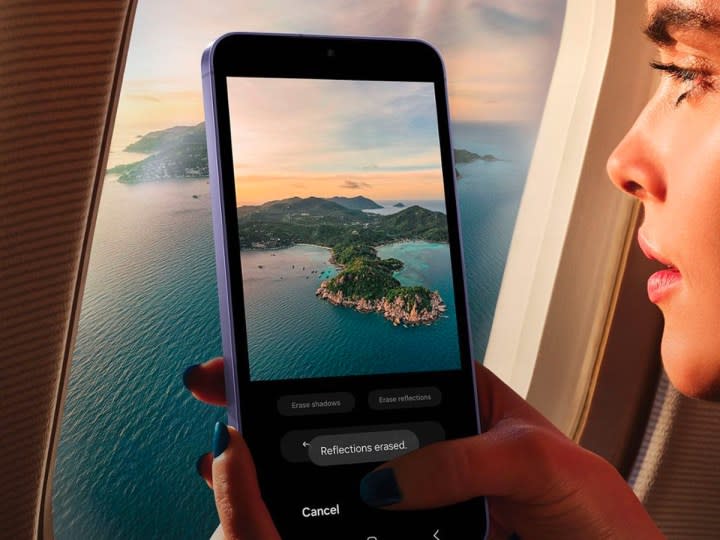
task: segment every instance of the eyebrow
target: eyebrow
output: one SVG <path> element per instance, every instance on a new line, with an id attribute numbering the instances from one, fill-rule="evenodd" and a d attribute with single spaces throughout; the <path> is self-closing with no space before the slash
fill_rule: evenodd
<path id="1" fill-rule="evenodd" d="M 695 29 L 720 34 L 720 20 L 710 17 L 708 14 L 701 11 L 689 9 L 671 5 L 662 8 L 656 11 L 652 16 L 644 32 L 647 37 L 660 47 L 674 45 L 678 41 L 671 34 L 671 30 L 684 29 Z"/>

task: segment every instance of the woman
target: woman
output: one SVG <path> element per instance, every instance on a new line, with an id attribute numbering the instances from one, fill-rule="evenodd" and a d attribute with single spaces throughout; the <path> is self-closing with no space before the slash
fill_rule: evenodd
<path id="1" fill-rule="evenodd" d="M 648 296 L 664 312 L 665 326 L 662 342 L 663 364 L 673 384 L 686 395 L 709 399 L 720 397 L 720 229 L 720 96 L 715 85 L 720 73 L 720 5 L 712 0 L 649 0 L 647 36 L 658 45 L 658 60 L 651 65 L 665 75 L 656 93 L 608 161 L 608 170 L 614 185 L 643 202 L 645 218 L 637 239 L 645 254 L 668 267 L 648 280 Z M 388 502 L 387 510 L 431 508 L 485 495 L 490 502 L 493 538 L 615 538 L 650 539 L 663 537 L 622 477 L 602 458 L 577 446 L 485 368 L 478 367 L 477 380 L 484 435 L 427 446 L 379 467 L 394 473 L 370 473 L 363 481 L 360 492 L 369 504 Z M 197 469 L 214 490 L 221 526 L 215 536 L 248 540 L 264 540 L 279 538 L 260 496 L 250 455 L 239 433 L 220 424 L 216 428 L 213 453 L 200 458 Z M 224 402 L 222 358 L 187 369 L 185 383 L 198 399 L 223 406 Z"/>

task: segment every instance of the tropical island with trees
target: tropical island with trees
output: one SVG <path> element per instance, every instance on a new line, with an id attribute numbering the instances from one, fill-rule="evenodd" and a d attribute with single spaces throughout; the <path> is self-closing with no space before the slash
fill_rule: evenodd
<path id="1" fill-rule="evenodd" d="M 438 292 L 419 286 L 402 286 L 394 274 L 403 268 L 403 262 L 394 258 L 382 259 L 378 256 L 376 246 L 406 240 L 423 240 L 433 242 L 447 242 L 448 235 L 446 215 L 414 205 L 390 215 L 380 215 L 361 211 L 357 207 L 373 205 L 381 206 L 364 197 L 345 198 L 293 197 L 256 206 L 241 206 L 237 210 L 240 244 L 241 250 L 286 248 L 298 244 L 313 244 L 331 249 L 330 262 L 340 268 L 337 275 L 321 282 L 316 295 L 334 305 L 352 308 L 362 312 L 378 312 L 395 325 L 415 326 L 435 322 L 447 309 Z"/>

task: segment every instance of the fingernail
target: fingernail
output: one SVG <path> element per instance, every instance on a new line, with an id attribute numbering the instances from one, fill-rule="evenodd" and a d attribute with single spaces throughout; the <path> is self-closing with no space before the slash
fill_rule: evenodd
<path id="1" fill-rule="evenodd" d="M 189 389 L 189 379 L 192 373 L 200 364 L 195 364 L 188 366 L 184 371 L 182 377 L 183 383 L 185 387 Z"/>
<path id="2" fill-rule="evenodd" d="M 212 444 L 214 457 L 217 457 L 221 455 L 227 447 L 229 442 L 229 433 L 226 425 L 221 422 L 217 422 L 214 431 Z"/>
<path id="3" fill-rule="evenodd" d="M 202 465 L 205 454 L 202 455 L 197 458 L 195 465 L 197 473 L 202 477 Z"/>
<path id="4" fill-rule="evenodd" d="M 370 506 L 375 507 L 381 507 L 400 502 L 402 497 L 393 468 L 385 468 L 368 473 L 361 481 L 360 486 L 360 494 L 363 501 Z"/>
<path id="5" fill-rule="evenodd" d="M 508 540 L 522 540 L 520 536 L 516 533 L 512 533 L 508 538 Z"/>

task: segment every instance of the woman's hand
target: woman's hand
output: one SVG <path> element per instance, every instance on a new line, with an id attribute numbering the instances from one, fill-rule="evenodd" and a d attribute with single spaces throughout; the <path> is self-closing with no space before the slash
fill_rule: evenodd
<path id="1" fill-rule="evenodd" d="M 260 494 L 253 460 L 243 439 L 235 429 L 218 422 L 213 433 L 213 452 L 204 454 L 197 460 L 197 470 L 213 490 L 220 524 L 210 540 L 279 540 L 280 538 Z M 185 371 L 182 381 L 197 399 L 210 404 L 222 406 L 226 405 L 224 386 L 223 358 L 217 358 L 200 365 L 192 366 Z"/>
<path id="2" fill-rule="evenodd" d="M 363 479 L 359 492 L 367 504 L 392 510 L 434 508 L 481 496 L 488 496 L 491 524 L 491 538 L 554 539 L 652 539 L 664 538 L 624 480 L 608 462 L 572 442 L 526 402 L 483 366 L 477 366 L 477 387 L 482 426 L 486 430 L 482 435 L 432 444 L 382 465 Z M 207 453 L 198 462 L 198 470 L 213 489 L 225 539 L 266 540 L 279 538 L 261 498 L 251 457 L 241 437 L 231 428 L 227 428 L 227 447 L 218 453 L 224 439 L 222 424 L 214 437 L 215 460 Z M 225 405 L 223 360 L 218 358 L 189 369 L 184 376 L 185 384 L 199 400 L 218 405 Z"/>
<path id="3" fill-rule="evenodd" d="M 430 445 L 384 464 L 363 479 L 361 491 L 366 501 L 394 500 L 393 494 L 400 495 L 400 500 L 384 507 L 391 510 L 433 508 L 487 495 L 490 510 L 491 538 L 552 539 L 653 539 L 664 538 L 630 488 L 613 466 L 599 456 L 582 448 L 564 435 L 537 411 L 487 369 L 479 364 L 476 368 L 478 400 L 484 434 Z M 393 473 L 380 472 L 380 482 L 373 479 L 374 473 L 392 468 Z"/>

